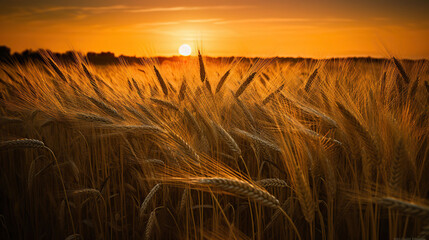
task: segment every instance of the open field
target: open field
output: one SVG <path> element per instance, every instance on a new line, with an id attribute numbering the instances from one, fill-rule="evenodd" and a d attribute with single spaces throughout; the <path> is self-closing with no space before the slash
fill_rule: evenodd
<path id="1" fill-rule="evenodd" d="M 281 62 L 265 60 L 256 61 L 238 60 L 232 62 L 206 61 L 203 57 L 159 64 L 155 61 L 146 61 L 142 64 L 94 66 L 78 56 L 76 62 L 60 62 L 46 53 L 44 62 L 0 66 L 0 239 L 302 239 L 389 239 L 405 237 L 424 237 L 429 235 L 429 61 L 402 61 L 388 58 L 384 61 L 349 60 Z"/>

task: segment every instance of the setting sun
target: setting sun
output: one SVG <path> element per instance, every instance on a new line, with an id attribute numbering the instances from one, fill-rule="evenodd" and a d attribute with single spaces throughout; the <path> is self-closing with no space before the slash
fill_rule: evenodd
<path id="1" fill-rule="evenodd" d="M 179 51 L 180 55 L 184 56 L 188 56 L 190 55 L 192 51 L 190 46 L 188 44 L 184 44 L 179 47 Z"/>

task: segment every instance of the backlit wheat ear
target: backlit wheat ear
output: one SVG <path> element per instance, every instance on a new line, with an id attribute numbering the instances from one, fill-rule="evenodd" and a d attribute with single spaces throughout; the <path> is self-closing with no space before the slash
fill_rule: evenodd
<path id="1" fill-rule="evenodd" d="M 217 85 L 216 89 L 216 93 L 218 93 L 219 92 L 226 81 L 230 73 L 231 69 L 229 69 L 221 78 Z"/>
<path id="2" fill-rule="evenodd" d="M 179 213 L 182 213 L 185 207 L 186 203 L 188 200 L 190 193 L 190 189 L 186 188 L 186 190 L 185 188 L 182 194 L 180 203 L 179 208 Z"/>
<path id="3" fill-rule="evenodd" d="M 145 210 L 147 207 L 149 203 L 149 202 L 153 197 L 157 191 L 161 188 L 161 184 L 159 183 L 155 185 L 148 194 L 141 205 L 139 211 L 139 216 L 142 217 L 143 217 Z"/>
<path id="4" fill-rule="evenodd" d="M 416 203 L 410 202 L 396 198 L 390 197 L 381 197 L 383 198 L 378 198 L 376 199 L 376 203 L 385 207 L 397 210 L 402 213 L 411 216 L 416 216 L 424 218 L 428 218 L 429 216 L 429 206 L 421 205 Z"/>
<path id="5" fill-rule="evenodd" d="M 236 102 L 243 112 L 246 118 L 250 124 L 252 129 L 254 129 L 255 126 L 256 128 L 256 123 L 254 118 L 253 117 L 251 113 L 244 103 L 238 98 L 234 98 Z"/>
<path id="6" fill-rule="evenodd" d="M 184 78 L 181 85 L 178 96 L 179 101 L 182 101 L 185 97 L 185 95 L 187 87 L 186 79 Z"/>
<path id="7" fill-rule="evenodd" d="M 159 165 L 165 165 L 164 161 L 157 159 L 145 159 L 143 162 L 145 163 Z"/>
<path id="8" fill-rule="evenodd" d="M 408 84 L 410 83 L 410 79 L 406 73 L 401 63 L 394 57 L 393 58 L 394 64 L 395 64 L 402 77 L 404 81 Z"/>
<path id="9" fill-rule="evenodd" d="M 280 205 L 278 200 L 272 195 L 266 191 L 256 187 L 247 182 L 239 180 L 224 178 L 203 178 L 198 180 L 197 179 L 197 183 L 204 185 L 210 185 L 218 188 L 232 194 L 239 194 L 243 196 L 261 203 L 266 206 L 274 208 L 278 208 Z"/>
<path id="10" fill-rule="evenodd" d="M 43 142 L 39 140 L 34 139 L 30 139 L 22 138 L 24 139 L 20 139 L 5 141 L 0 142 L 0 149 L 11 149 L 30 148 L 45 148 L 45 146 Z"/>
<path id="11" fill-rule="evenodd" d="M 419 78 L 418 76 L 414 82 L 413 82 L 409 88 L 408 93 L 408 99 L 409 101 L 413 101 L 414 98 L 417 92 L 419 83 Z"/>
<path id="12" fill-rule="evenodd" d="M 62 80 L 67 83 L 68 82 L 65 76 L 58 67 L 57 65 L 50 56 L 49 56 L 45 58 L 54 70 L 55 72 L 61 79 Z"/>
<path id="13" fill-rule="evenodd" d="M 67 194 L 72 197 L 80 195 L 91 195 L 102 196 L 100 191 L 98 189 L 88 188 L 83 188 L 85 189 L 80 189 L 67 191 Z"/>
<path id="14" fill-rule="evenodd" d="M 425 224 L 420 232 L 418 236 L 418 239 L 426 239 L 427 236 L 429 236 L 429 219 L 426 219 L 425 223 L 423 224 Z"/>
<path id="15" fill-rule="evenodd" d="M 156 123 L 160 122 L 158 120 L 153 114 L 151 110 L 141 104 L 137 103 L 137 104 L 140 109 L 145 115 L 152 123 Z"/>
<path id="16" fill-rule="evenodd" d="M 82 120 L 90 122 L 109 124 L 113 124 L 113 122 L 109 119 L 96 115 L 93 114 L 79 113 L 77 115 L 76 113 L 76 118 Z"/>
<path id="17" fill-rule="evenodd" d="M 393 159 L 391 165 L 389 184 L 392 188 L 392 189 L 396 189 L 401 188 L 403 182 L 404 172 L 403 168 L 405 163 L 407 162 L 403 162 L 406 160 L 406 152 L 403 140 L 401 137 L 395 146 Z"/>
<path id="18" fill-rule="evenodd" d="M 318 72 L 318 68 L 317 67 L 309 77 L 304 88 L 305 91 L 308 92 L 309 92 L 309 91 L 316 76 Z"/>
<path id="19" fill-rule="evenodd" d="M 343 105 L 337 102 L 337 105 L 341 113 L 346 119 L 353 128 L 357 131 L 359 135 L 362 139 L 361 143 L 362 143 L 367 151 L 367 153 L 369 156 L 369 165 L 370 175 L 374 178 L 377 170 L 377 166 L 380 164 L 381 160 L 379 156 L 378 150 L 376 145 L 373 139 L 367 130 L 352 113 L 347 110 Z"/>
<path id="20" fill-rule="evenodd" d="M 277 152 L 282 152 L 282 151 L 279 146 L 278 146 L 274 143 L 270 142 L 267 140 L 263 139 L 260 137 L 256 135 L 237 128 L 233 128 L 233 133 L 245 138 L 252 140 L 258 144 L 269 149 L 273 150 Z"/>
<path id="21" fill-rule="evenodd" d="M 151 101 L 161 106 L 171 109 L 175 111 L 179 111 L 179 108 L 177 106 L 170 102 L 155 98 L 151 97 L 153 98 L 150 98 Z"/>
<path id="22" fill-rule="evenodd" d="M 204 82 L 204 84 L 210 94 L 212 94 L 212 91 L 210 83 L 208 79 L 206 78 Z"/>
<path id="23" fill-rule="evenodd" d="M 231 151 L 238 155 L 241 155 L 241 150 L 236 142 L 231 136 L 228 132 L 219 125 L 213 122 L 212 123 L 212 124 L 215 128 L 221 137 L 222 140 L 227 144 Z"/>
<path id="24" fill-rule="evenodd" d="M 123 116 L 118 113 L 114 108 L 109 106 L 103 102 L 96 99 L 92 97 L 88 97 L 89 100 L 100 109 L 107 114 L 113 117 L 121 120 L 125 120 Z"/>
<path id="25" fill-rule="evenodd" d="M 158 209 L 154 209 L 150 214 L 150 217 L 149 217 L 145 232 L 145 239 L 147 240 L 151 239 L 152 231 L 153 228 L 156 221 L 156 210 Z"/>
<path id="26" fill-rule="evenodd" d="M 139 120 L 143 123 L 147 122 L 144 116 L 140 114 L 137 110 L 132 107 L 128 106 L 124 106 L 125 108 L 126 109 Z"/>
<path id="27" fill-rule="evenodd" d="M 90 80 L 90 83 L 93 87 L 96 92 L 99 92 L 97 84 L 95 79 L 84 64 L 82 63 L 81 65 L 87 78 Z"/>
<path id="28" fill-rule="evenodd" d="M 200 69 L 200 76 L 201 82 L 204 82 L 206 79 L 206 73 L 204 64 L 202 56 L 199 50 L 198 52 L 199 67 Z"/>
<path id="29" fill-rule="evenodd" d="M 298 196 L 302 211 L 307 222 L 311 224 L 314 220 L 315 208 L 312 196 L 310 187 L 302 171 L 299 166 L 295 166 L 295 178 L 296 186 L 295 190 Z"/>
<path id="30" fill-rule="evenodd" d="M 267 187 L 290 187 L 285 181 L 277 178 L 267 178 L 269 179 L 264 179 L 257 181 L 257 184 L 262 187 L 266 188 Z"/>
<path id="31" fill-rule="evenodd" d="M 83 239 L 82 235 L 80 234 L 73 234 L 68 236 L 64 239 L 67 240 L 78 240 Z"/>
<path id="32" fill-rule="evenodd" d="M 168 94 L 168 89 L 165 82 L 160 73 L 156 67 L 157 66 L 154 66 L 154 70 L 157 78 L 160 84 L 162 90 L 165 96 L 169 95 Z"/>
<path id="33" fill-rule="evenodd" d="M 133 77 L 132 80 L 134 87 L 136 90 L 141 99 L 144 99 L 143 93 L 141 92 L 140 88 L 137 83 L 135 79 Z"/>
<path id="34" fill-rule="evenodd" d="M 267 103 L 275 98 L 275 96 L 281 92 L 285 85 L 286 84 L 282 84 L 281 86 L 277 88 L 274 92 L 270 93 L 262 102 L 263 105 L 267 104 Z"/>
<path id="35" fill-rule="evenodd" d="M 182 151 L 183 149 L 183 153 L 192 158 L 196 161 L 199 162 L 200 157 L 193 147 L 186 142 L 182 137 L 177 134 L 173 132 L 169 132 L 169 134 L 172 138 L 181 148 Z"/>
<path id="36" fill-rule="evenodd" d="M 154 125 L 126 125 L 112 124 L 110 125 L 106 125 L 98 126 L 97 128 L 119 131 L 129 132 L 137 134 L 163 134 L 167 132 L 165 131 L 159 127 Z"/>
<path id="37" fill-rule="evenodd" d="M 256 72 L 254 72 L 248 76 L 246 80 L 242 83 L 238 89 L 235 94 L 236 99 L 237 98 L 243 93 L 253 80 L 256 74 Z"/>

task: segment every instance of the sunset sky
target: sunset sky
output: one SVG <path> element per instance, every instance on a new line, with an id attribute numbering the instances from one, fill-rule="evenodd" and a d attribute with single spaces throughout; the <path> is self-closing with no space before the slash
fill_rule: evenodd
<path id="1" fill-rule="evenodd" d="M 122 54 L 142 56 L 163 55 L 167 56 L 178 55 L 178 47 L 186 42 L 194 49 L 201 46 L 204 54 L 214 56 L 255 56 L 268 57 L 272 56 L 313 57 L 321 58 L 328 57 L 361 56 L 388 57 L 393 55 L 406 58 L 429 58 L 429 0 L 362 0 L 358 1 L 330 0 L 272 0 L 258 1 L 250 0 L 182 1 L 170 0 L 148 1 L 125 0 L 121 1 L 105 0 L 101 1 L 29 0 L 16 0 L 12 1 L 0 0 L 0 45 L 7 45 L 14 51 L 21 51 L 28 48 L 47 48 L 61 52 L 69 50 L 86 51 L 111 51 L 118 55 Z"/>

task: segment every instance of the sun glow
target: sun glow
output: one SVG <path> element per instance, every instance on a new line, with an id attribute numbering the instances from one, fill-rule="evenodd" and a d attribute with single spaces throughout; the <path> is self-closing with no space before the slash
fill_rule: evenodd
<path id="1" fill-rule="evenodd" d="M 192 51 L 190 46 L 188 44 L 184 44 L 179 47 L 179 51 L 180 55 L 184 56 L 188 56 L 190 55 Z"/>

